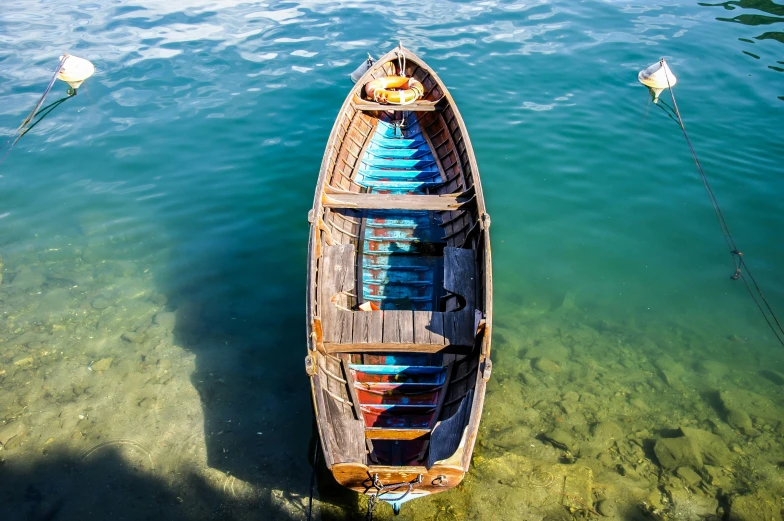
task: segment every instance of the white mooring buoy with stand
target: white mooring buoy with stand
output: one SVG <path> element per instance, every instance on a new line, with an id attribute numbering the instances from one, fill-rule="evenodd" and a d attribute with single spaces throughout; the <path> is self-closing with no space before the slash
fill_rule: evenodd
<path id="1" fill-rule="evenodd" d="M 638 79 L 642 84 L 648 87 L 652 95 L 654 103 L 657 103 L 659 96 L 665 89 L 670 88 L 676 84 L 677 80 L 664 59 L 661 59 L 660 61 L 651 65 L 638 73 Z"/>
<path id="2" fill-rule="evenodd" d="M 57 78 L 67 83 L 74 91 L 80 87 L 85 80 L 92 76 L 95 72 L 95 67 L 89 60 L 71 55 L 67 54 L 61 58 L 62 64 L 58 73 Z"/>
<path id="3" fill-rule="evenodd" d="M 8 147 L 4 155 L 0 159 L 0 164 L 4 161 L 17 142 L 58 106 L 77 94 L 77 90 L 83 82 L 94 74 L 96 70 L 94 65 L 88 60 L 65 53 L 60 59 L 57 67 L 44 92 L 30 113 L 23 121 L 15 133 L 1 146 L 0 150 Z M 69 85 L 66 96 L 42 108 L 44 101 L 58 78 Z"/>

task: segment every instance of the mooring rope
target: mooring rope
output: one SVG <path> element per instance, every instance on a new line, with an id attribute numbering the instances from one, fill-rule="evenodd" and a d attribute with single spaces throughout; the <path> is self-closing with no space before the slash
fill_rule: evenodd
<path id="1" fill-rule="evenodd" d="M 702 179 L 704 186 L 707 191 L 726 243 L 733 260 L 735 271 L 731 276 L 732 280 L 742 279 L 748 291 L 774 335 L 781 345 L 784 346 L 784 329 L 758 284 L 744 258 L 743 254 L 737 246 L 713 191 L 710 185 L 691 142 L 679 111 L 670 80 L 666 67 L 662 66 L 668 85 L 673 104 L 673 110 L 686 141 Z M 757 294 L 756 296 L 745 276 L 744 271 L 751 280 Z M 764 303 L 765 309 L 760 302 Z"/>
<path id="2" fill-rule="evenodd" d="M 309 496 L 308 507 L 307 520 L 311 521 L 313 501 L 314 489 L 316 474 L 319 444 L 320 440 L 317 435 L 313 456 L 313 465 L 310 482 L 310 491 Z"/>
<path id="3" fill-rule="evenodd" d="M 373 513 L 382 495 L 389 493 L 393 493 L 403 487 L 407 487 L 406 491 L 397 498 L 393 499 L 387 499 L 387 501 L 401 501 L 411 493 L 414 486 L 418 485 L 422 482 L 423 476 L 422 474 L 417 475 L 417 478 L 409 482 L 403 482 L 386 485 L 381 484 L 378 474 L 374 474 L 372 480 L 372 486 L 377 491 L 369 497 L 365 521 L 373 521 Z"/>

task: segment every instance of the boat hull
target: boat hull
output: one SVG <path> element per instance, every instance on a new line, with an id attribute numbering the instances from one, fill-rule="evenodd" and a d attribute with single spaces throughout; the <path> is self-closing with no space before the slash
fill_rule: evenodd
<path id="1" fill-rule="evenodd" d="M 463 120 L 446 86 L 422 59 L 402 47 L 385 55 L 362 76 L 345 100 L 329 138 L 318 181 L 310 221 L 306 320 L 308 347 L 306 361 L 324 461 L 338 483 L 361 494 L 375 495 L 394 504 L 453 488 L 461 482 L 469 468 L 491 370 L 492 290 L 490 227 L 474 153 Z M 425 88 L 425 98 L 405 107 L 381 105 L 365 98 L 362 87 L 371 80 L 396 73 L 416 78 Z"/>

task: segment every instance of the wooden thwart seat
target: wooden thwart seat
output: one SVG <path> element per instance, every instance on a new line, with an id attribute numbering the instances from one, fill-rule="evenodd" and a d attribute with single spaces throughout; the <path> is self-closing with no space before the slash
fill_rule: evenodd
<path id="1" fill-rule="evenodd" d="M 417 112 L 424 112 L 441 111 L 445 108 L 444 98 L 434 101 L 421 100 L 416 102 L 404 105 L 383 104 L 358 98 L 354 100 L 354 108 L 358 110 L 367 111 L 380 111 Z"/>
<path id="2" fill-rule="evenodd" d="M 446 290 L 465 299 L 465 305 L 461 310 L 441 312 L 401 310 L 367 311 L 353 311 L 337 306 L 344 297 L 341 293 L 351 292 L 354 288 L 355 270 L 354 245 L 327 246 L 324 250 L 319 269 L 319 283 L 320 291 L 319 308 L 323 323 L 324 346 L 327 352 L 339 352 L 343 353 L 360 352 L 405 351 L 430 353 L 443 351 L 467 353 L 473 348 L 475 333 L 475 265 L 472 250 L 449 247 L 444 247 L 444 286 Z"/>
<path id="3" fill-rule="evenodd" d="M 439 195 L 405 195 L 362 193 L 347 193 L 332 191 L 325 193 L 322 198 L 322 206 L 332 208 L 376 209 L 426 210 L 431 211 L 448 211 L 460 209 L 469 206 L 474 198 L 473 194 L 462 193 Z"/>
<path id="4" fill-rule="evenodd" d="M 405 428 L 371 428 L 365 428 L 365 435 L 366 439 L 397 440 L 406 440 L 429 439 L 431 430 L 429 429 Z"/>

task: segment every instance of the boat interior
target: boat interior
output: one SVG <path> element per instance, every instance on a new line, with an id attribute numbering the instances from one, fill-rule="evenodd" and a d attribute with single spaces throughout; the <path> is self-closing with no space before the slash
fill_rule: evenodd
<path id="1" fill-rule="evenodd" d="M 410 105 L 392 107 L 364 99 L 362 85 L 358 85 L 339 117 L 325 164 L 320 213 L 312 216 L 317 263 L 313 309 L 320 322 L 324 356 L 318 358 L 319 389 L 314 390 L 321 417 L 332 463 L 356 463 L 398 466 L 430 466 L 455 454 L 470 418 L 477 376 L 484 317 L 484 247 L 487 219 L 477 205 L 472 166 L 459 119 L 435 78 L 424 68 L 409 60 L 405 72 L 425 86 L 424 98 Z M 398 61 L 393 60 L 371 69 L 365 79 L 400 73 Z"/>

